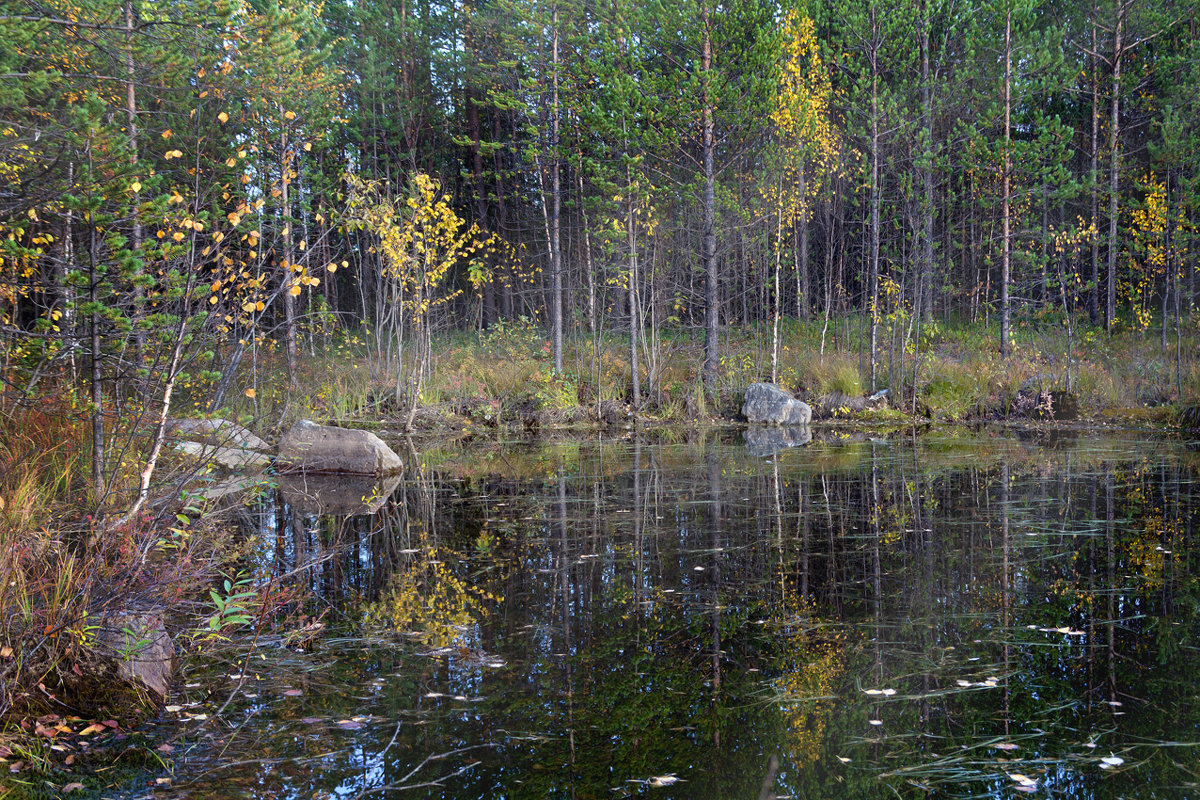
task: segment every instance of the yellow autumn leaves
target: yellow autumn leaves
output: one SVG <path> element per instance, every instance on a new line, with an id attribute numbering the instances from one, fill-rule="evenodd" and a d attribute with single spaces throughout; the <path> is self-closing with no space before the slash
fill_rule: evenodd
<path id="1" fill-rule="evenodd" d="M 833 91 L 828 72 L 823 64 L 813 21 L 793 9 L 785 16 L 782 47 L 782 60 L 775 105 L 770 114 L 779 145 L 782 172 L 779 183 L 765 188 L 762 193 L 777 204 L 788 224 L 797 218 L 826 177 L 837 172 L 840 155 L 839 136 L 834 126 L 831 105 Z"/>

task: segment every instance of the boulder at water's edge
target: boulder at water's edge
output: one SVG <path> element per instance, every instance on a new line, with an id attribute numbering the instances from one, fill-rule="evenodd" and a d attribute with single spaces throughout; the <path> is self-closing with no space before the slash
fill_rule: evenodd
<path id="1" fill-rule="evenodd" d="M 776 384 L 761 382 L 747 386 L 742 412 L 748 422 L 754 423 L 780 425 L 806 425 L 811 421 L 812 413 L 810 407 Z"/>
<path id="2" fill-rule="evenodd" d="M 307 420 L 300 420 L 286 433 L 280 442 L 277 461 L 280 468 L 301 471 L 333 473 L 382 474 L 399 471 L 402 467 L 401 459 L 391 448 L 374 434 L 367 431 L 320 425 Z"/>

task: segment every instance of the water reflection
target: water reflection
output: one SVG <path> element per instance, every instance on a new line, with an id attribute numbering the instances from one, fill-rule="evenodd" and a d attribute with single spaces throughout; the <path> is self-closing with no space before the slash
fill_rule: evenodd
<path id="1" fill-rule="evenodd" d="M 474 446 L 425 453 L 422 469 L 403 476 L 374 515 L 348 517 L 304 511 L 284 496 L 253 511 L 264 572 L 285 576 L 317 555 L 322 564 L 297 578 L 328 610 L 331 634 L 313 652 L 274 651 L 226 710 L 220 747 L 200 746 L 179 762 L 175 793 L 240 797 L 352 796 L 406 786 L 411 797 L 875 797 L 889 794 L 949 796 L 1187 797 L 1196 795 L 1198 724 L 1197 454 L 1168 441 L 1093 438 L 1049 442 L 1023 437 L 899 437 L 886 442 L 829 439 L 769 451 L 732 432 L 684 441 L 581 441 Z"/>

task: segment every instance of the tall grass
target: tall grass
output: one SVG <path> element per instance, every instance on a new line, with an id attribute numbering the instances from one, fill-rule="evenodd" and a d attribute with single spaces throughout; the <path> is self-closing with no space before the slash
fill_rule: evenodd
<path id="1" fill-rule="evenodd" d="M 1009 415 L 1017 394 L 1028 389 L 1073 391 L 1085 413 L 1163 403 L 1194 404 L 1200 400 L 1200 332 L 1189 326 L 1177 376 L 1173 346 L 1161 354 L 1154 334 L 1128 331 L 1108 334 L 1074 319 L 1070 354 L 1066 329 L 1058 317 L 1028 318 L 1014 324 L 1012 355 L 1000 358 L 997 325 L 941 319 L 921 325 L 919 342 L 909 341 L 907 350 L 881 338 L 877 372 L 880 382 L 892 381 L 891 404 L 946 421 Z M 627 336 L 620 331 L 594 335 L 578 328 L 567 336 L 563 376 L 552 375 L 545 332 L 530 320 L 516 320 L 479 333 L 448 332 L 435 339 L 432 367 L 421 402 L 434 411 L 424 419 L 435 420 L 438 414 L 514 422 L 528 409 L 566 408 L 576 404 L 597 410 L 601 404 L 633 400 Z M 640 348 L 641 415 L 665 420 L 736 414 L 742 389 L 751 382 L 771 379 L 770 337 L 760 325 L 724 330 L 718 378 L 712 386 L 702 384 L 703 340 L 699 330 L 673 329 Z M 381 399 L 393 393 L 391 377 L 373 374 L 366 349 L 340 344 L 303 362 L 300 392 L 287 392 L 277 352 L 261 356 L 255 386 L 246 374 L 225 415 L 258 419 L 270 429 L 279 429 L 302 417 L 343 422 L 387 420 L 392 411 Z M 805 399 L 863 396 L 870 371 L 866 320 L 853 313 L 834 321 L 822 339 L 823 320 L 782 322 L 777 382 Z M 244 390 L 257 387 L 254 398 L 247 397 Z M 595 415 L 575 415 L 571 419 L 599 418 Z"/>

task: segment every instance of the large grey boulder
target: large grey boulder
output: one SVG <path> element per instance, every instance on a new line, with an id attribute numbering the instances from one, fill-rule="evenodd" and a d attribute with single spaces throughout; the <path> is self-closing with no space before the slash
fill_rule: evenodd
<path id="1" fill-rule="evenodd" d="M 157 702 L 162 702 L 167 698 L 174 666 L 173 644 L 160 617 L 154 614 L 122 611 L 106 613 L 99 621 L 94 652 L 109 669 L 119 683 L 138 691 L 147 693 Z"/>
<path id="2" fill-rule="evenodd" d="M 812 412 L 810 407 L 776 384 L 761 382 L 752 384 L 746 389 L 742 413 L 750 423 L 797 426 L 810 424 Z"/>
<path id="3" fill-rule="evenodd" d="M 402 470 L 402 460 L 391 448 L 374 434 L 367 431 L 324 426 L 307 420 L 300 420 L 285 434 L 279 445 L 277 464 L 284 469 L 313 472 L 365 474 L 384 474 Z"/>

